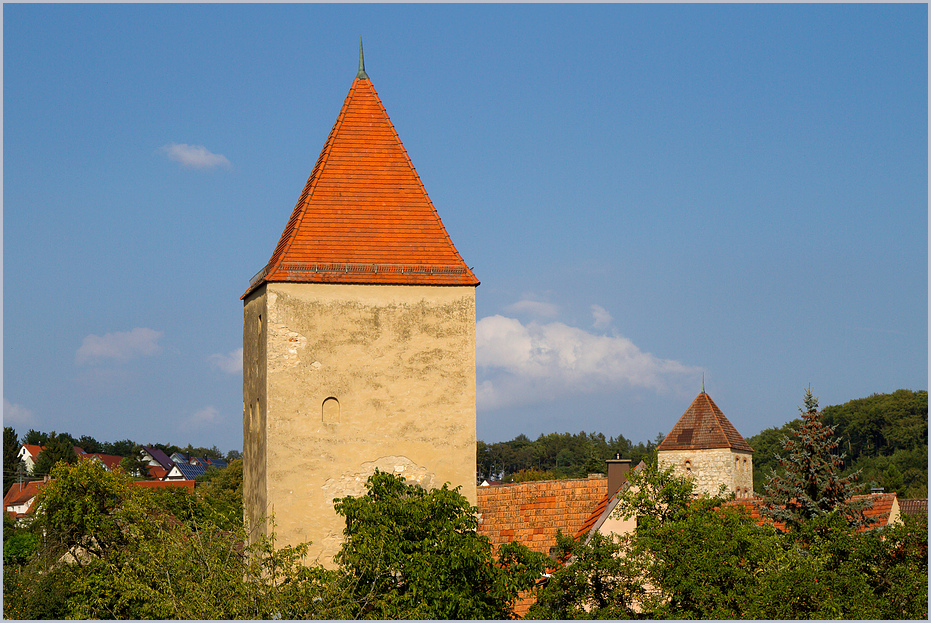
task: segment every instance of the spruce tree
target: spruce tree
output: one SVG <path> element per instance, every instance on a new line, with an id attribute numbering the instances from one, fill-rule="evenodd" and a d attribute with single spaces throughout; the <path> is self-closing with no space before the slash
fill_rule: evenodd
<path id="1" fill-rule="evenodd" d="M 33 468 L 33 475 L 39 477 L 50 474 L 52 468 L 57 462 L 62 461 L 71 464 L 77 463 L 77 456 L 74 449 L 74 441 L 67 433 L 57 434 L 53 431 L 49 436 L 44 448 L 38 457 Z"/>
<path id="2" fill-rule="evenodd" d="M 845 454 L 834 454 L 841 441 L 834 434 L 835 427 L 825 425 L 818 410 L 818 398 L 813 395 L 809 384 L 804 400 L 805 408 L 799 408 L 802 422 L 789 435 L 783 437 L 783 451 L 775 457 L 784 470 L 780 476 L 772 469 L 764 486 L 764 501 L 760 508 L 762 514 L 778 522 L 784 523 L 787 529 L 795 530 L 808 521 L 836 510 L 841 513 L 851 525 L 861 525 L 864 521 L 862 512 L 866 502 L 854 502 L 850 499 L 857 493 L 855 483 L 859 472 L 841 477 Z"/>
<path id="3" fill-rule="evenodd" d="M 18 454 L 20 447 L 17 435 L 13 427 L 4 427 L 3 446 L 3 491 L 5 495 L 16 480 L 20 473 L 20 469 L 22 461 Z"/>

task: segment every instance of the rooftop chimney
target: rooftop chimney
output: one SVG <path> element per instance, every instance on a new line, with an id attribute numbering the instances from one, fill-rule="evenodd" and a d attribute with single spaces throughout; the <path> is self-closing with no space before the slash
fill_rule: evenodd
<path id="1" fill-rule="evenodd" d="M 613 459 L 607 459 L 607 468 L 608 492 L 616 492 L 626 480 L 631 464 L 631 459 L 620 459 L 620 455 L 618 452 Z"/>

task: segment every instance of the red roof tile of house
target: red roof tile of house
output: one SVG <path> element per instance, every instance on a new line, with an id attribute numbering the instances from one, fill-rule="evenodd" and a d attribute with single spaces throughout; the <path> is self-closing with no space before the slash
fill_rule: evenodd
<path id="1" fill-rule="evenodd" d="M 563 534 L 569 536 L 575 535 L 589 515 L 593 506 L 606 496 L 607 478 L 589 478 L 562 480 L 540 481 L 511 484 L 476 487 L 479 521 L 478 533 L 489 538 L 495 549 L 503 544 L 518 541 L 534 551 L 549 554 L 556 541 L 556 532 L 561 529 Z M 514 608 L 514 613 L 517 618 L 525 615 L 535 600 L 532 594 L 522 594 Z"/>
<path id="2" fill-rule="evenodd" d="M 264 282 L 291 282 L 477 286 L 479 282 L 456 250 L 370 80 L 362 71 L 354 81 L 322 151 L 273 253 L 265 268 L 254 277 L 243 298 Z"/>
<path id="3" fill-rule="evenodd" d="M 851 497 L 852 501 L 866 500 L 871 503 L 863 512 L 864 518 L 874 522 L 862 526 L 860 530 L 866 530 L 887 525 L 891 521 L 895 521 L 901 510 L 900 503 L 895 493 L 884 493 L 880 494 L 859 495 Z M 757 522 L 761 524 L 767 521 L 761 514 L 759 506 L 762 502 L 762 498 L 745 498 L 727 501 L 727 505 L 740 506 L 746 508 Z M 781 530 L 785 528 L 783 523 L 775 522 L 775 527 Z"/>
<path id="4" fill-rule="evenodd" d="M 96 458 L 109 469 L 112 470 L 121 463 L 124 457 L 99 453 L 89 453 L 81 455 L 83 458 L 91 460 Z"/>
<path id="5" fill-rule="evenodd" d="M 14 518 L 18 518 L 28 514 L 34 510 L 34 506 L 30 506 L 25 513 L 18 513 L 6 510 L 10 506 L 18 506 L 26 503 L 34 498 L 45 483 L 46 482 L 41 480 L 22 483 L 14 483 L 3 498 L 3 508 L 4 512 L 9 512 Z"/>
<path id="6" fill-rule="evenodd" d="M 42 451 L 44 447 L 40 445 L 30 444 L 24 444 L 23 446 L 31 456 L 33 460 L 37 459 L 39 455 Z"/>
<path id="7" fill-rule="evenodd" d="M 693 450 L 719 448 L 725 448 L 752 453 L 753 450 L 714 402 L 703 390 L 692 403 L 662 442 L 657 446 L 657 451 L 676 450 Z"/>
<path id="8" fill-rule="evenodd" d="M 148 472 L 149 476 L 158 480 L 163 479 L 167 474 L 169 470 L 166 469 L 160 466 L 148 466 Z"/>
<path id="9" fill-rule="evenodd" d="M 898 501 L 901 513 L 907 515 L 927 515 L 928 507 L 928 501 L 926 497 L 925 499 L 899 499 Z"/>
<path id="10" fill-rule="evenodd" d="M 579 479 L 537 481 L 506 485 L 477 487 L 477 503 L 480 520 L 478 533 L 488 537 L 495 547 L 514 541 L 524 544 L 532 550 L 548 554 L 551 547 L 555 545 L 557 531 L 561 529 L 566 536 L 574 535 L 587 519 L 593 508 L 606 495 L 607 478 Z"/>
<path id="11" fill-rule="evenodd" d="M 608 490 L 604 496 L 592 510 L 588 517 L 574 535 L 575 540 L 580 539 L 594 528 L 599 528 L 603 521 L 613 508 L 612 501 L 618 493 L 625 490 L 629 482 L 629 476 L 642 470 L 646 467 L 645 462 L 641 461 L 624 480 L 620 484 L 616 489 L 612 491 Z"/>

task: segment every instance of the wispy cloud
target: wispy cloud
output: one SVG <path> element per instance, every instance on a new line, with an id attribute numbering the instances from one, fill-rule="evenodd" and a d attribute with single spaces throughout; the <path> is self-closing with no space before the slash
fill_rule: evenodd
<path id="1" fill-rule="evenodd" d="M 218 409 L 213 406 L 207 406 L 196 411 L 180 424 L 184 431 L 195 431 L 202 430 L 217 426 L 224 421 Z"/>
<path id="2" fill-rule="evenodd" d="M 3 401 L 3 422 L 4 426 L 18 426 L 23 427 L 36 425 L 36 421 L 32 412 L 28 409 L 21 405 L 11 403 L 4 396 Z"/>
<path id="3" fill-rule="evenodd" d="M 598 335 L 559 322 L 522 324 L 519 320 L 496 315 L 481 319 L 476 326 L 476 359 L 482 379 L 477 388 L 477 401 L 479 408 L 490 409 L 519 404 L 530 404 L 573 394 L 603 392 L 637 388 L 659 392 L 676 391 L 682 382 L 699 374 L 701 369 L 643 352 L 626 337 Z M 600 307 L 603 314 L 594 312 L 597 323 L 611 317 Z"/>
<path id="4" fill-rule="evenodd" d="M 192 145 L 172 143 L 161 148 L 166 154 L 169 159 L 177 162 L 185 167 L 199 169 L 207 169 L 219 167 L 230 167 L 231 163 L 226 157 L 220 154 L 214 154 L 201 145 Z"/>
<path id="5" fill-rule="evenodd" d="M 597 329 L 605 329 L 610 325 L 613 319 L 609 312 L 602 307 L 594 303 L 591 307 L 593 318 L 593 326 Z"/>
<path id="6" fill-rule="evenodd" d="M 108 333 L 102 336 L 92 334 L 85 337 L 75 356 L 75 364 L 82 365 L 107 360 L 125 361 L 140 356 L 151 356 L 162 351 L 157 341 L 163 336 L 163 332 L 139 327 L 127 332 L 118 332 Z"/>
<path id="7" fill-rule="evenodd" d="M 217 353 L 209 356 L 208 359 L 213 367 L 215 367 L 228 374 L 241 374 L 243 366 L 243 350 L 241 347 L 226 354 Z"/>
<path id="8" fill-rule="evenodd" d="M 504 311 L 515 314 L 525 314 L 536 317 L 549 318 L 554 318 L 557 314 L 559 310 L 558 306 L 554 304 L 527 299 L 525 299 L 504 307 Z"/>

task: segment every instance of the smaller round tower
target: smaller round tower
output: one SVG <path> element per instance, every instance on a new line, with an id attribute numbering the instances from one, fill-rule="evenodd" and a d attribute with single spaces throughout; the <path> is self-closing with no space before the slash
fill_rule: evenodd
<path id="1" fill-rule="evenodd" d="M 717 494 L 722 483 L 726 486 L 726 493 L 734 493 L 737 498 L 753 497 L 753 486 L 752 449 L 711 398 L 703 389 L 658 447 L 658 466 L 662 469 L 670 465 L 674 466 L 678 474 L 690 476 L 696 480 L 696 493 Z"/>

